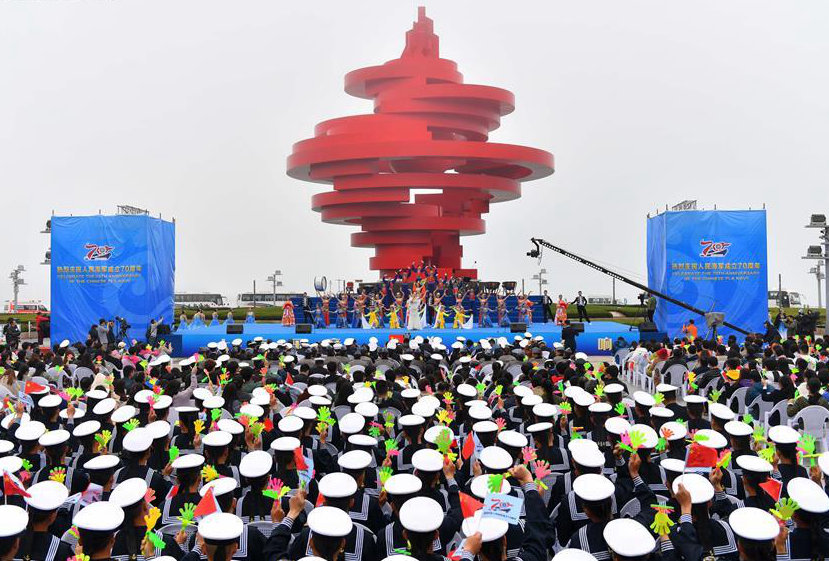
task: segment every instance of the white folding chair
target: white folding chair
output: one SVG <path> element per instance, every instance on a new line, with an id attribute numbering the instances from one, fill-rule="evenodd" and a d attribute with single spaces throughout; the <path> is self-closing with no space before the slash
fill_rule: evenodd
<path id="1" fill-rule="evenodd" d="M 829 410 L 819 405 L 810 405 L 801 410 L 793 417 L 788 420 L 788 425 L 801 431 L 812 436 L 822 444 L 823 450 L 826 450 L 827 428 L 829 425 Z"/>
<path id="2" fill-rule="evenodd" d="M 745 401 L 749 387 L 744 387 L 737 389 L 727 401 L 727 406 L 739 415 L 745 414 L 746 409 L 746 405 Z M 736 403 L 736 410 L 734 406 Z"/>
<path id="3" fill-rule="evenodd" d="M 787 406 L 788 404 L 786 400 L 782 400 L 777 403 L 768 411 L 767 411 L 763 420 L 767 431 L 770 427 L 770 420 L 774 413 L 779 413 L 779 420 L 778 424 L 786 424 L 788 420 Z"/>

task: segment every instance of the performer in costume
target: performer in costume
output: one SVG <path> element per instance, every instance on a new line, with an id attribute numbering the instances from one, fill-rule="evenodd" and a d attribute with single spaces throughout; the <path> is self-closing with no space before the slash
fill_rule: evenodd
<path id="1" fill-rule="evenodd" d="M 216 326 L 220 325 L 219 316 L 218 312 L 213 311 L 215 312 L 212 313 L 212 318 L 209 324 L 209 326 Z"/>
<path id="2" fill-rule="evenodd" d="M 282 325 L 285 326 L 291 326 L 295 325 L 295 321 L 294 308 L 292 302 L 289 300 L 283 304 Z"/>
<path id="3" fill-rule="evenodd" d="M 466 311 L 460 303 L 452 308 L 454 312 L 453 327 L 455 329 L 462 329 L 467 318 Z"/>
<path id="4" fill-rule="evenodd" d="M 348 298 L 346 294 L 344 294 L 337 300 L 337 319 L 336 328 L 348 328 L 348 320 L 347 316 L 348 312 Z"/>
<path id="5" fill-rule="evenodd" d="M 367 317 L 367 322 L 371 328 L 378 328 L 379 326 L 377 307 L 376 304 L 372 304 L 369 310 L 368 319 Z"/>
<path id="6" fill-rule="evenodd" d="M 489 296 L 482 292 L 479 297 L 479 317 L 478 328 L 487 328 L 492 327 L 492 323 L 490 315 L 489 300 Z"/>
<path id="7" fill-rule="evenodd" d="M 401 307 L 396 303 L 391 305 L 389 313 L 389 328 L 394 329 L 400 329 L 400 315 Z"/>
<path id="8" fill-rule="evenodd" d="M 566 300 L 564 300 L 562 295 L 560 294 L 558 298 L 558 302 L 555 315 L 555 325 L 564 325 L 564 323 L 567 319 L 567 310 L 568 304 Z"/>
<path id="9" fill-rule="evenodd" d="M 321 304 L 318 302 L 314 311 L 314 328 L 324 328 L 327 326 L 324 322 L 324 313 Z"/>
<path id="10" fill-rule="evenodd" d="M 255 317 L 253 309 L 249 309 L 246 315 L 245 323 L 248 324 L 255 324 Z"/>
<path id="11" fill-rule="evenodd" d="M 327 294 L 323 294 L 321 298 L 322 300 L 322 313 L 324 321 L 324 327 L 330 325 L 330 296 Z"/>
<path id="12" fill-rule="evenodd" d="M 525 296 L 524 307 L 525 320 L 528 326 L 532 324 L 532 310 L 533 302 L 529 298 L 529 293 Z"/>
<path id="13" fill-rule="evenodd" d="M 362 326 L 361 320 L 365 313 L 366 302 L 366 298 L 365 290 L 361 290 L 360 294 L 354 299 L 354 309 L 351 327 L 354 328 L 358 328 Z"/>
<path id="14" fill-rule="evenodd" d="M 418 293 L 413 290 L 408 301 L 407 310 L 407 329 L 412 330 L 419 330 L 423 328 L 421 312 L 422 314 L 421 301 Z"/>
<path id="15" fill-rule="evenodd" d="M 498 323 L 499 327 L 508 327 L 509 323 L 508 310 L 506 306 L 506 297 L 507 299 L 506 293 L 502 296 L 496 295 L 497 309 L 497 313 Z"/>
<path id="16" fill-rule="evenodd" d="M 381 328 L 385 327 L 384 317 L 385 309 L 386 309 L 384 303 L 385 287 L 381 293 L 382 294 L 377 294 L 375 298 L 375 302 L 377 323 L 377 327 Z"/>
<path id="17" fill-rule="evenodd" d="M 447 315 L 447 312 L 443 303 L 443 298 L 441 293 L 436 291 L 432 297 L 432 306 L 435 315 L 434 322 L 434 327 L 438 329 L 445 329 L 445 323 Z"/>

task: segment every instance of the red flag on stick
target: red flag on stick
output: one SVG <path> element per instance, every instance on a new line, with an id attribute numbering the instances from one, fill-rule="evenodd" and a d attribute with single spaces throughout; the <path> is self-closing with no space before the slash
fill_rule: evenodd
<path id="1" fill-rule="evenodd" d="M 13 495 L 20 495 L 27 498 L 31 496 L 25 489 L 20 481 L 5 470 L 3 475 L 4 483 L 4 493 L 6 496 Z"/>
<path id="2" fill-rule="evenodd" d="M 194 517 L 199 517 L 211 514 L 220 510 L 217 502 L 214 496 L 213 489 L 211 486 L 207 491 L 198 504 L 194 512 Z"/>
<path id="3" fill-rule="evenodd" d="M 782 487 L 782 482 L 769 478 L 764 482 L 759 485 L 775 502 L 779 501 L 781 493 Z"/>
<path id="4" fill-rule="evenodd" d="M 483 507 L 483 503 L 472 496 L 462 492 L 459 493 L 463 518 L 468 518 L 474 515 L 475 512 Z"/>
<path id="5" fill-rule="evenodd" d="M 303 471 L 308 469 L 308 467 L 304 457 L 302 453 L 302 448 L 296 448 L 293 453 L 294 455 L 294 459 L 296 466 L 296 470 Z"/>
<path id="6" fill-rule="evenodd" d="M 24 391 L 25 394 L 29 394 L 36 393 L 44 391 L 46 387 L 40 384 L 34 382 L 30 380 L 25 382 Z"/>
<path id="7" fill-rule="evenodd" d="M 686 470 L 693 468 L 712 468 L 716 467 L 718 460 L 718 455 L 717 450 L 694 442 L 688 449 L 686 460 Z"/>
<path id="8" fill-rule="evenodd" d="M 470 434 L 467 438 L 462 449 L 462 456 L 464 460 L 468 460 L 473 454 L 475 449 L 474 437 Z"/>

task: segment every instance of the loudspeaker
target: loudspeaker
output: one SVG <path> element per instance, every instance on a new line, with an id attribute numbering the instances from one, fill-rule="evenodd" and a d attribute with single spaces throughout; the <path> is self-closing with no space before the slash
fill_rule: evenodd
<path id="1" fill-rule="evenodd" d="M 226 334 L 243 334 L 244 328 L 244 324 L 227 324 L 226 327 Z"/>
<path id="2" fill-rule="evenodd" d="M 295 326 L 295 333 L 300 334 L 310 334 L 312 331 L 312 324 L 308 323 L 297 323 Z"/>
<path id="3" fill-rule="evenodd" d="M 638 325 L 638 332 L 657 332 L 658 329 L 655 323 L 648 321 L 644 321 Z"/>
<path id="4" fill-rule="evenodd" d="M 579 322 L 571 322 L 571 326 L 575 329 L 577 333 L 583 333 L 585 329 L 584 324 L 585 323 Z"/>
<path id="5" fill-rule="evenodd" d="M 524 322 L 510 322 L 510 333 L 523 333 L 527 331 L 527 324 Z"/>

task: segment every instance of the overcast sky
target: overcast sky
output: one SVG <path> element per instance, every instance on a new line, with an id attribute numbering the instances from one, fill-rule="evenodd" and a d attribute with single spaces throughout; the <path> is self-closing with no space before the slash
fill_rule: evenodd
<path id="1" fill-rule="evenodd" d="M 485 235 L 465 238 L 465 266 L 478 268 L 483 279 L 529 279 L 538 267 L 525 256 L 531 236 L 543 237 L 644 280 L 646 214 L 685 199 L 697 199 L 706 208 L 768 208 L 770 285 L 782 271 L 784 288 L 803 292 L 816 305 L 817 285 L 801 255 L 816 236 L 803 228 L 811 211 L 829 212 L 829 3 L 823 1 L 697 0 L 693 2 L 633 1 L 374 0 L 370 1 L 207 0 L 0 1 L 0 181 L 4 226 L 0 239 L 0 300 L 12 297 L 8 273 L 18 263 L 28 267 L 22 299 L 49 299 L 48 268 L 39 265 L 50 240 L 39 232 L 50 214 L 114 212 L 116 204 L 132 204 L 177 220 L 177 291 L 218 291 L 234 300 L 239 291 L 268 290 L 265 278 L 275 267 L 283 271 L 286 290 L 311 289 L 313 277 L 371 279 L 368 263 L 372 250 L 349 248 L 350 227 L 323 224 L 310 207 L 311 196 L 325 187 L 291 180 L 284 169 L 293 142 L 310 137 L 323 119 L 372 111 L 371 103 L 344 94 L 343 75 L 399 56 L 419 3 L 425 3 L 440 38 L 441 55 L 457 62 L 466 82 L 503 87 L 515 93 L 516 109 L 490 139 L 543 148 L 556 154 L 556 174 L 525 185 L 521 200 L 491 206 Z M 545 260 L 552 293 L 610 294 L 610 278 L 551 254 Z M 636 291 L 620 287 L 620 294 L 632 299 Z"/>

